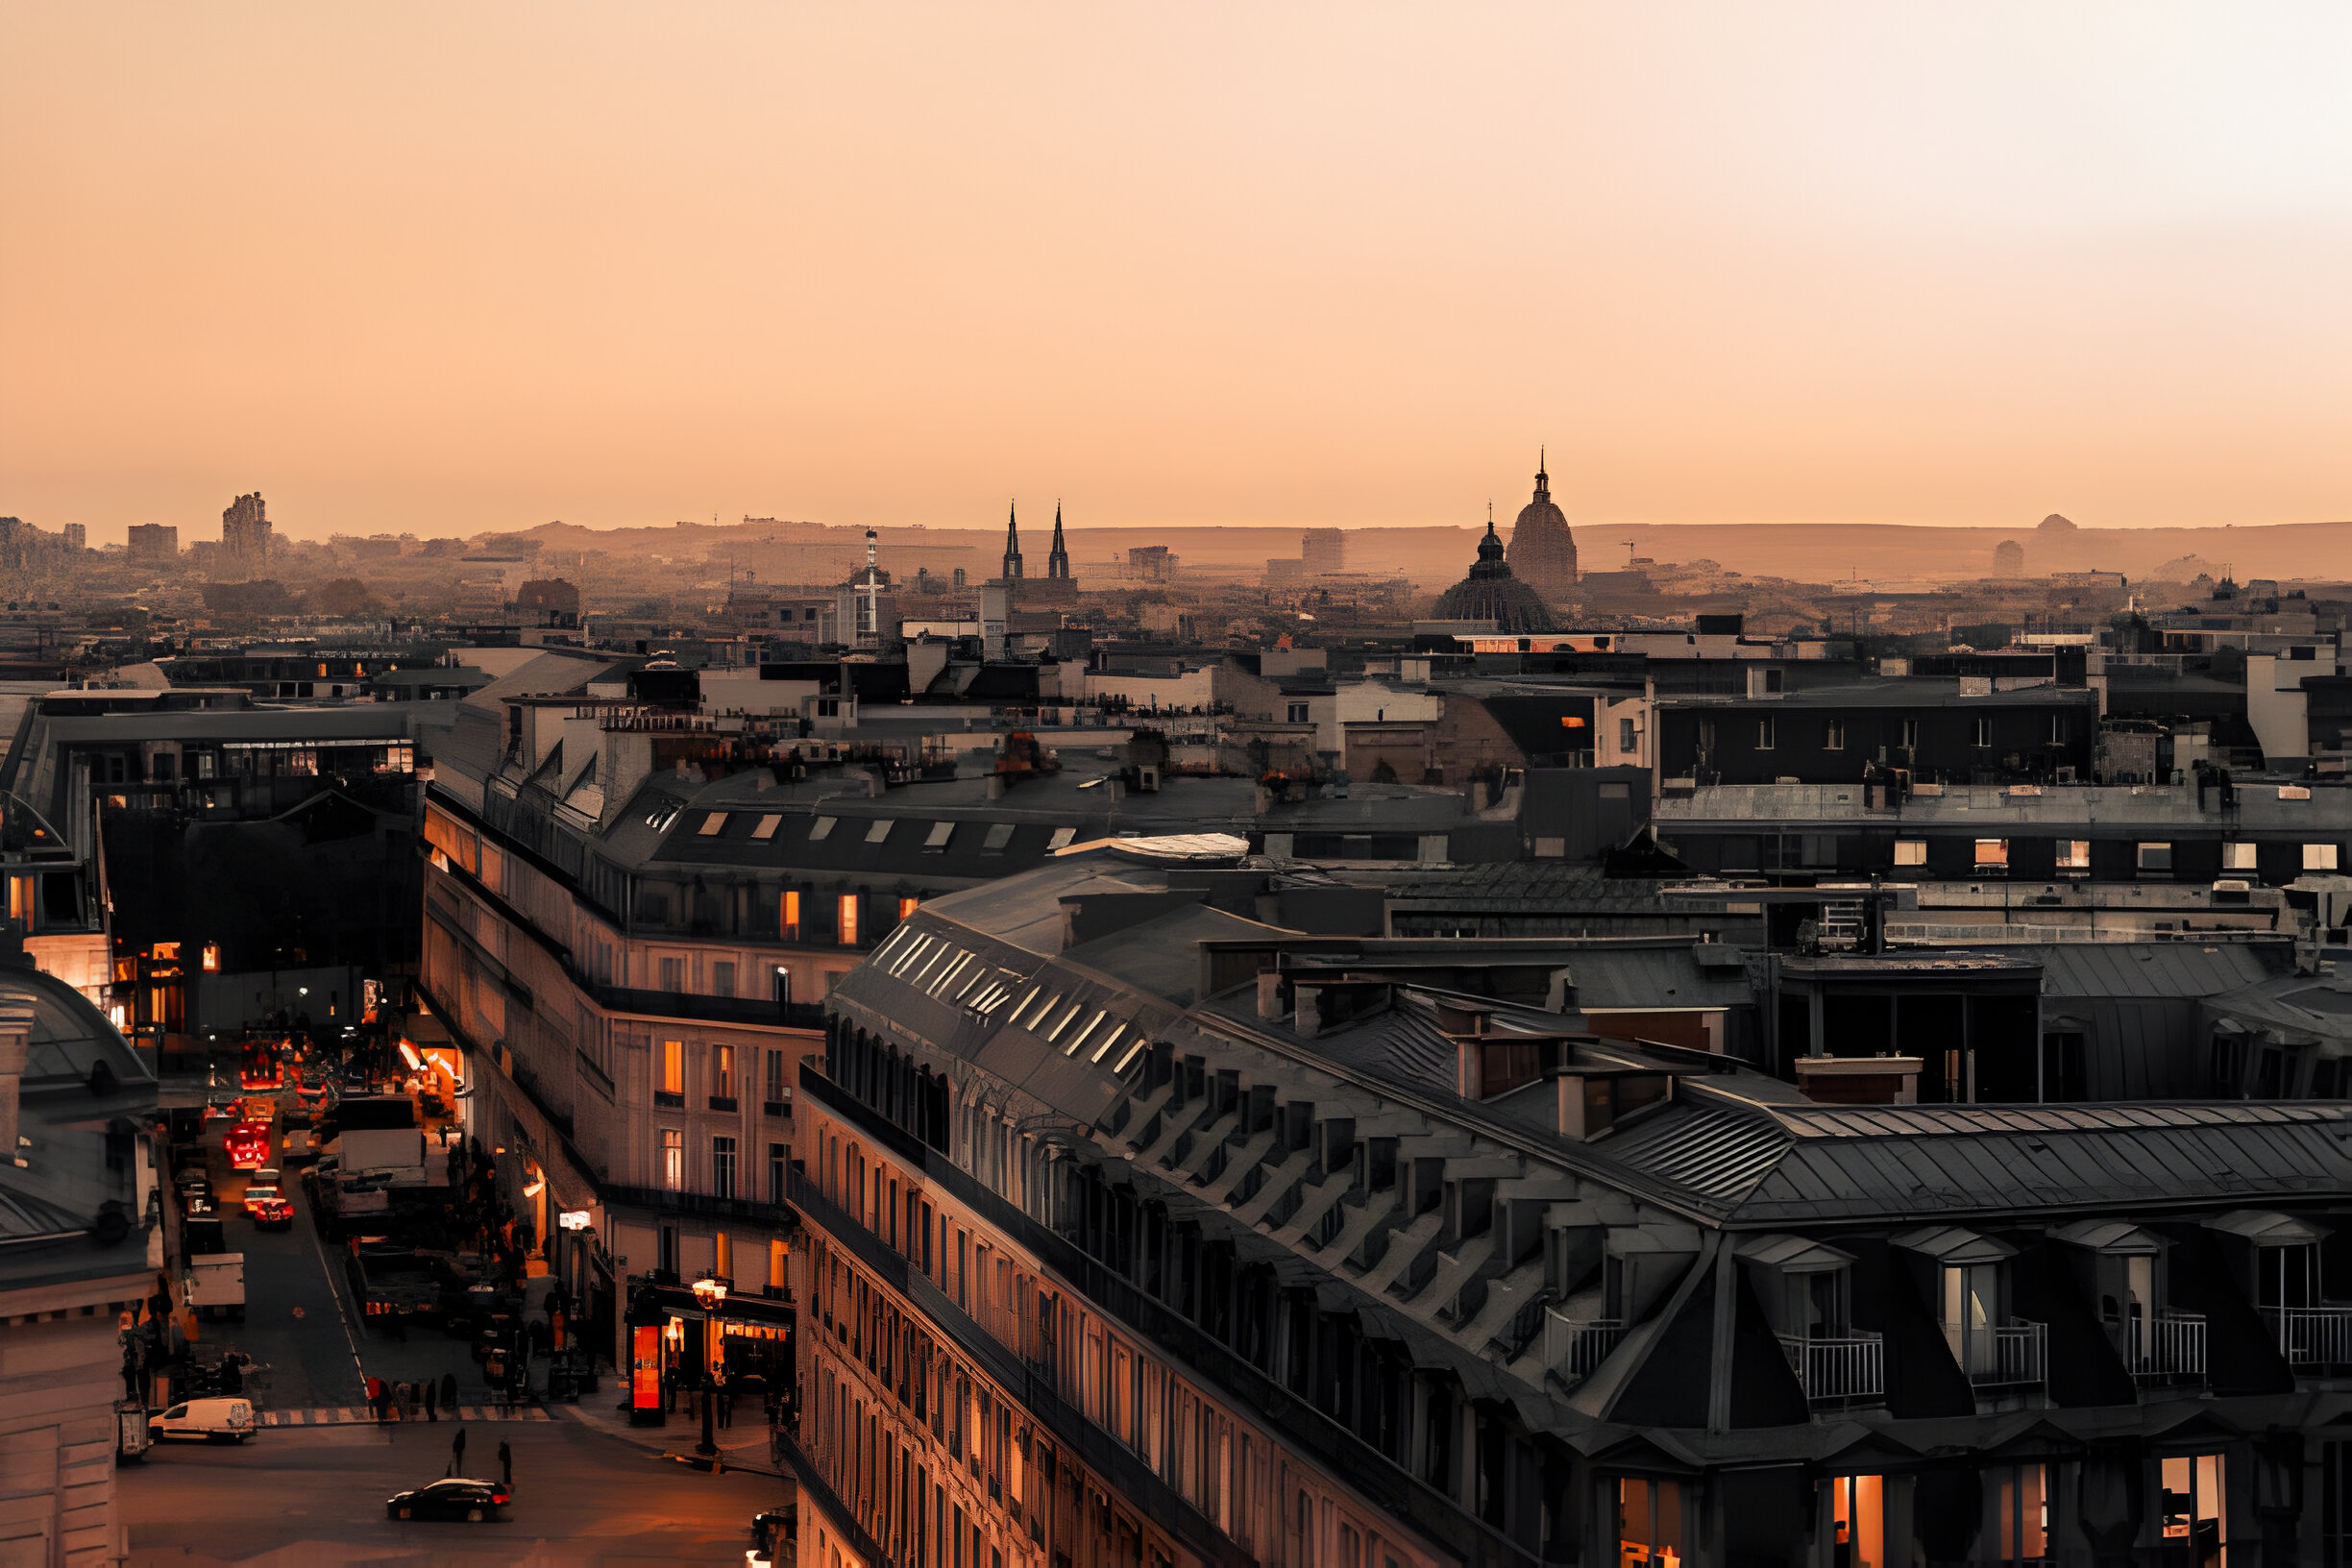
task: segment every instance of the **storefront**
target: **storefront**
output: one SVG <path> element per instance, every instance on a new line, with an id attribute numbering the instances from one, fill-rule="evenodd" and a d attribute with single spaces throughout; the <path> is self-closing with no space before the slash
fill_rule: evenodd
<path id="1" fill-rule="evenodd" d="M 789 1305 L 758 1295 L 738 1295 L 706 1280 L 694 1285 L 656 1284 L 641 1276 L 630 1276 L 626 1319 L 631 1424 L 661 1426 L 670 1412 L 686 1409 L 695 1391 L 721 1383 L 733 1393 L 738 1418 L 765 1419 L 759 1413 L 770 1395 L 788 1401 L 793 1383 L 795 1310 Z"/>

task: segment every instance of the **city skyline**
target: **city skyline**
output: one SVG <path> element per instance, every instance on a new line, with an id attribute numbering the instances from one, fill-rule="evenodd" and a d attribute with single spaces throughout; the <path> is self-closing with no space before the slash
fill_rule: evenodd
<path id="1" fill-rule="evenodd" d="M 228 498 L 258 487 L 285 535 L 631 526 L 759 514 L 857 526 L 984 527 L 1008 493 L 1068 496 L 1074 533 L 1093 527 L 1475 525 L 1488 497 L 1515 505 L 1540 443 L 1571 524 L 1900 522 L 2023 528 L 2054 510 L 2090 528 L 2324 521 L 2348 515 L 2335 427 L 2352 397 L 2352 334 L 2331 298 L 2352 233 L 2352 137 L 2326 86 L 2352 54 L 2352 23 L 2316 8 L 1881 12 L 1826 5 L 1773 13 L 1498 10 L 1439 19 L 1391 10 L 1107 15 L 1073 9 L 794 15 L 717 6 L 684 18 L 614 7 L 333 16 L 263 6 L 231 15 L 18 13 L 0 135 L 20 242 L 6 254 L 0 510 L 111 544 L 135 522 L 204 535 Z"/>

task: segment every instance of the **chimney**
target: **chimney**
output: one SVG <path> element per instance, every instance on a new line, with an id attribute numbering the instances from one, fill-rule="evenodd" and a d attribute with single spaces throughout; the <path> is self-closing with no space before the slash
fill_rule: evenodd
<path id="1" fill-rule="evenodd" d="M 0 1161 L 12 1162 L 16 1154 L 20 1121 L 20 1097 L 23 1078 L 28 1066 L 33 1012 L 30 1005 L 13 996 L 0 1006 Z"/>
<path id="2" fill-rule="evenodd" d="M 1279 970 L 1269 968 L 1260 971 L 1257 977 L 1257 1017 L 1262 1020 L 1280 1020 L 1286 1012 L 1284 1002 L 1284 977 Z"/>

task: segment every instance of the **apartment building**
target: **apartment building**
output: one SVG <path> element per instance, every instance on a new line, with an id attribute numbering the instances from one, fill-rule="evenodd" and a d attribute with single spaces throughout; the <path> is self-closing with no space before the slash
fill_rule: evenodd
<path id="1" fill-rule="evenodd" d="M 803 1562 L 1393 1564 L 2327 1561 L 2345 1548 L 2352 1281 L 2338 1242 L 2352 1181 L 2346 1108 L 2337 1103 L 1854 1106 L 1822 1104 L 1711 1049 L 1610 1041 L 1542 1001 L 1505 959 L 1436 977 L 1427 951 L 1328 948 L 1185 896 L 1143 840 L 926 902 L 827 997 L 826 1052 L 802 1067 L 802 1165 L 789 1179 L 807 1231 L 797 1471 Z"/>

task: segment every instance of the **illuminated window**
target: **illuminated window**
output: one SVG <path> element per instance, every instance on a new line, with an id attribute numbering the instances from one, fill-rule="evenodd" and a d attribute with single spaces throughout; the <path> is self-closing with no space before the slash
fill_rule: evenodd
<path id="1" fill-rule="evenodd" d="M 1926 863 L 1926 845 L 1924 840 L 1898 840 L 1895 845 L 1894 864 L 1899 867 L 1923 867 Z"/>
<path id="2" fill-rule="evenodd" d="M 912 897 L 901 897 L 898 902 L 898 918 L 902 920 L 909 919 L 918 909 L 919 900 Z"/>
<path id="3" fill-rule="evenodd" d="M 856 894 L 843 894 L 837 899 L 838 941 L 841 945 L 855 945 L 859 939 L 858 898 Z"/>
<path id="4" fill-rule="evenodd" d="M 2176 1540 L 2191 1543 L 2194 1560 L 2206 1563 L 2224 1562 L 2225 1530 L 2222 1455 L 2165 1458 L 2162 1461 L 2162 1537 L 2167 1543 Z"/>
<path id="5" fill-rule="evenodd" d="M 782 940 L 796 942 L 800 937 L 800 894 L 796 891 L 786 891 L 781 897 L 780 919 Z"/>
<path id="6" fill-rule="evenodd" d="M 1619 1483 L 1619 1562 L 1627 1568 L 1636 1565 L 1679 1565 L 1682 1561 L 1680 1488 L 1676 1482 L 1623 1478 Z"/>
<path id="7" fill-rule="evenodd" d="M 206 943 L 202 951 L 202 969 L 206 972 L 218 972 L 220 966 L 220 951 L 218 943 Z"/>
<path id="8" fill-rule="evenodd" d="M 2302 847 L 2302 866 L 2305 870 L 2336 870 L 2339 864 L 2339 847 L 2335 843 L 2322 844 L 2305 844 Z"/>
<path id="9" fill-rule="evenodd" d="M 683 1041 L 675 1040 L 664 1040 L 661 1046 L 661 1092 L 673 1095 L 683 1095 Z"/>
<path id="10" fill-rule="evenodd" d="M 661 1135 L 662 1183 L 664 1189 L 674 1192 L 683 1189 L 683 1132 L 675 1129 L 663 1129 Z"/>
<path id="11" fill-rule="evenodd" d="M 2254 843 L 2233 842 L 2224 845 L 2223 867 L 2225 870 L 2254 871 L 2258 870 L 2258 847 Z"/>
<path id="12" fill-rule="evenodd" d="M 2088 871 L 2091 864 L 2091 841 L 2070 840 L 2058 842 L 2056 867 L 2061 870 L 2073 870 Z"/>
<path id="13" fill-rule="evenodd" d="M 1882 1477 L 1874 1476 L 1837 1477 L 1826 1482 L 1830 1490 L 1834 1547 L 1833 1559 L 1851 1568 L 1885 1568 Z"/>
<path id="14" fill-rule="evenodd" d="M 1997 1467 L 1986 1474 L 1985 1497 L 1994 1514 L 1987 1544 L 1998 1543 L 1997 1561 L 2019 1563 L 2046 1560 L 2048 1556 L 2048 1491 L 2046 1467 L 2039 1464 Z M 2218 1523 L 2217 1516 L 2211 1555 L 2198 1554 L 2199 1562 L 2220 1563 Z M 2171 1462 L 2166 1461 L 2168 1508 Z M 2218 1457 L 2212 1457 L 2211 1461 L 2218 1474 Z"/>
<path id="15" fill-rule="evenodd" d="M 1997 839 L 1983 839 L 1975 841 L 1974 862 L 1978 870 L 2005 870 L 2008 864 L 2008 841 Z"/>
<path id="16" fill-rule="evenodd" d="M 786 1288 L 786 1273 L 788 1254 L 786 1243 L 779 1239 L 772 1239 L 769 1248 L 768 1286 L 771 1292 L 780 1295 Z"/>
<path id="17" fill-rule="evenodd" d="M 735 1049 L 730 1043 L 713 1045 L 713 1080 L 711 1091 L 714 1097 L 732 1100 L 735 1096 Z"/>
<path id="18" fill-rule="evenodd" d="M 180 943 L 157 943 L 151 947 L 150 956 L 158 960 L 178 960 L 180 956 Z"/>

